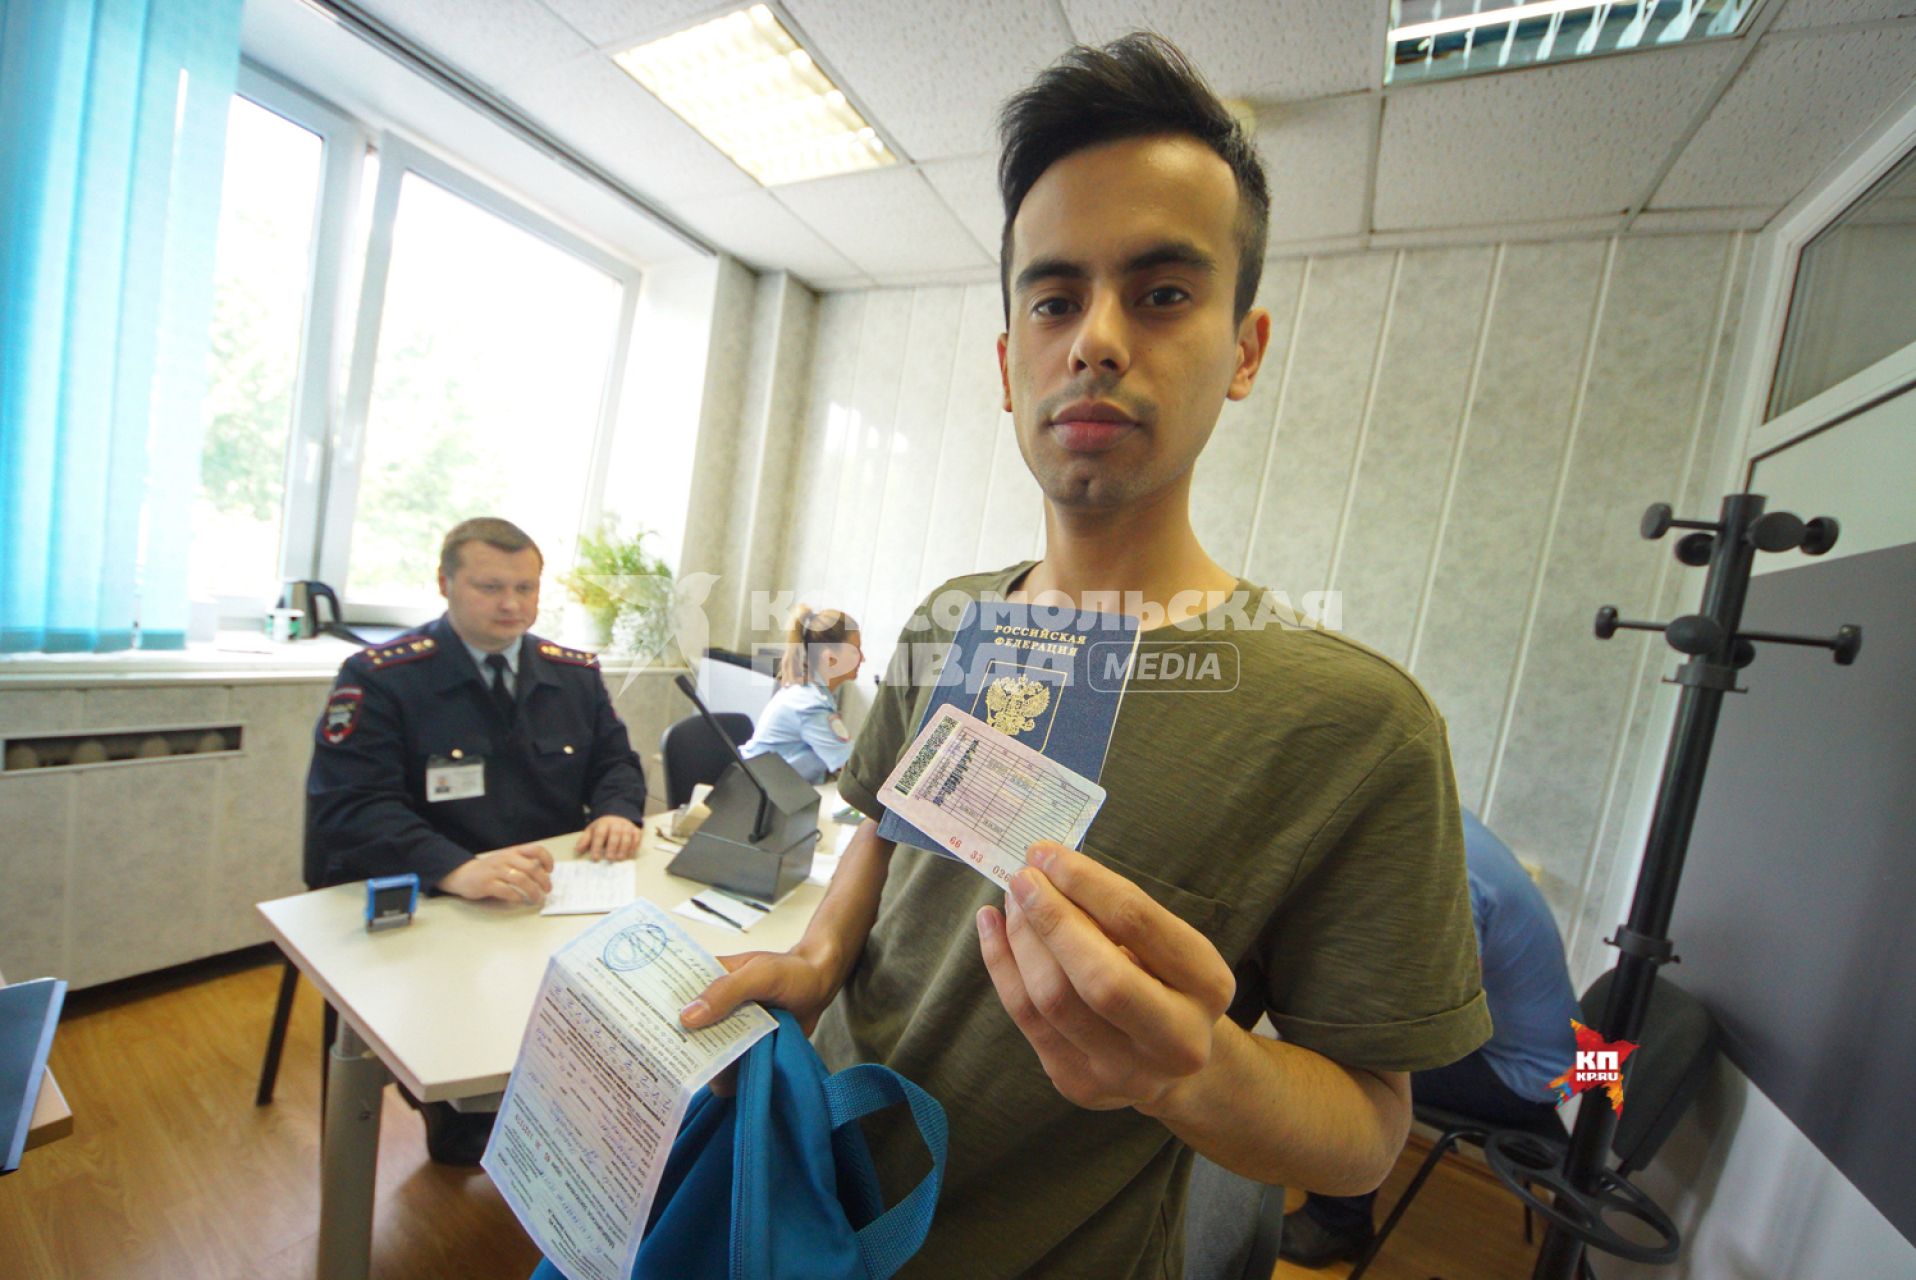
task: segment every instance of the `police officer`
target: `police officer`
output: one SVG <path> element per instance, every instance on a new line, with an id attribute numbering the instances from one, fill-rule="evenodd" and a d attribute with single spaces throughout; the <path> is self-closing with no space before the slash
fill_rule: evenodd
<path id="1" fill-rule="evenodd" d="M 425 885 L 461 897 L 537 905 L 550 890 L 551 854 L 533 841 L 584 828 L 575 848 L 590 858 L 624 859 L 639 850 L 645 795 L 643 773 L 592 656 L 527 634 L 538 610 L 542 555 L 524 531 L 502 519 L 478 518 L 456 525 L 442 543 L 438 581 L 447 612 L 418 631 L 354 655 L 343 664 L 319 723 L 307 785 L 306 880 L 314 887 L 409 871 Z M 476 1164 L 490 1117 L 469 1120 L 433 1103 L 427 1110 L 428 1144 L 436 1161 Z"/>
<path id="2" fill-rule="evenodd" d="M 758 717 L 753 736 L 740 750 L 746 758 L 776 752 L 809 782 L 820 783 L 843 767 L 852 750 L 852 737 L 839 713 L 836 690 L 855 677 L 863 659 L 857 623 L 839 610 L 813 611 L 808 605 L 798 605 L 789 622 L 778 674 L 780 688 Z"/>
<path id="3" fill-rule="evenodd" d="M 320 721 L 308 783 L 307 880 L 317 886 L 411 870 L 428 886 L 465 897 L 537 903 L 550 888 L 550 856 L 541 846 L 516 847 L 482 860 L 474 854 L 584 828 L 576 848 L 591 857 L 630 858 L 639 849 L 645 792 L 643 773 L 597 669 L 596 658 L 526 634 L 537 613 L 543 558 L 529 536 L 508 521 L 480 517 L 455 526 L 442 543 L 439 585 L 448 611 L 418 631 L 346 659 Z"/>

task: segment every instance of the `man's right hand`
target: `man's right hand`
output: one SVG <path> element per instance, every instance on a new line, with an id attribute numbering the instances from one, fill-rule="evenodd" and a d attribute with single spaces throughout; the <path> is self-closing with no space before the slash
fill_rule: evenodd
<path id="1" fill-rule="evenodd" d="M 809 1037 L 823 1013 L 849 977 L 873 925 L 894 845 L 877 837 L 877 823 L 869 818 L 862 820 L 801 940 L 787 952 L 752 952 L 718 958 L 729 972 L 708 985 L 680 1014 L 681 1024 L 692 1030 L 708 1027 L 729 1016 L 740 1005 L 750 1000 L 791 1012 Z"/>
<path id="2" fill-rule="evenodd" d="M 720 1022 L 744 1002 L 755 1001 L 792 1012 L 807 1037 L 844 982 L 848 967 L 836 961 L 835 950 L 806 938 L 788 952 L 754 952 L 718 957 L 729 973 L 713 982 L 679 1014 L 682 1025 L 695 1030 Z"/>
<path id="3" fill-rule="evenodd" d="M 552 855 L 542 845 L 528 844 L 473 858 L 441 879 L 437 886 L 441 891 L 474 900 L 494 898 L 517 904 L 536 905 L 542 903 L 551 888 Z"/>

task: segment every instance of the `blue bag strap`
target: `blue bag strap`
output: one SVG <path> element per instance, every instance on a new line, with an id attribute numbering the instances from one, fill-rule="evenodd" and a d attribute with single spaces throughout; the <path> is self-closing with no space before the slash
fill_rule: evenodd
<path id="1" fill-rule="evenodd" d="M 908 1104 L 921 1137 L 931 1155 L 932 1168 L 906 1197 L 855 1234 L 869 1277 L 890 1277 L 920 1249 L 929 1231 L 946 1164 L 948 1136 L 946 1114 L 938 1101 L 916 1084 L 882 1064 L 866 1063 L 847 1068 L 824 1080 L 824 1094 L 833 1129 L 838 1130 L 874 1112 L 901 1103 Z"/>

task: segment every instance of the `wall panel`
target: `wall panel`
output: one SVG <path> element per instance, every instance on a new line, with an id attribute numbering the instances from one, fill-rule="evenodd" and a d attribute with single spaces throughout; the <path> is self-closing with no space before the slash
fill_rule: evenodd
<path id="1" fill-rule="evenodd" d="M 1450 504 L 1434 553 L 1434 567 L 1411 650 L 1411 666 L 1448 717 L 1454 762 L 1465 804 L 1482 806 L 1510 684 L 1521 656 L 1524 622 L 1534 584 L 1537 553 L 1549 531 L 1554 493 L 1578 397 L 1594 309 L 1607 255 L 1604 243 L 1507 247 L 1492 307 L 1476 398 L 1469 408 Z"/>
<path id="2" fill-rule="evenodd" d="M 1311 263 L 1311 280 L 1301 301 L 1295 343 L 1274 430 L 1268 443 L 1262 490 L 1244 575 L 1301 603 L 1304 593 L 1325 590 L 1338 525 L 1375 374 L 1378 345 L 1386 323 L 1399 255 L 1380 253 L 1322 259 Z"/>
<path id="3" fill-rule="evenodd" d="M 1495 250 L 1484 248 L 1405 255 L 1361 455 L 1348 500 L 1329 585 L 1342 592 L 1343 626 L 1350 634 L 1402 662 L 1407 661 L 1419 603 L 1437 533 L 1484 323 Z"/>

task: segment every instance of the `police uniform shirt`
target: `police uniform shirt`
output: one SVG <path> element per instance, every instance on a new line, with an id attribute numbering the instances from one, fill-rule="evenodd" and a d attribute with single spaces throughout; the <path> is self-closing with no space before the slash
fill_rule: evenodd
<path id="1" fill-rule="evenodd" d="M 520 653 L 526 637 L 521 636 L 505 649 L 498 651 L 504 659 L 506 666 L 504 677 L 507 695 L 515 695 Z M 490 690 L 494 678 L 487 666 L 488 652 L 466 642 L 461 641 L 465 650 L 471 657 L 483 680 Z"/>
<path id="2" fill-rule="evenodd" d="M 575 831 L 609 813 L 642 823 L 646 790 L 641 768 L 592 656 L 528 634 L 520 639 L 510 681 L 511 714 L 496 701 L 492 676 L 442 616 L 419 631 L 354 655 L 343 664 L 318 725 L 307 787 L 306 879 L 315 886 L 412 871 L 431 887 L 476 853 Z"/>
<path id="3" fill-rule="evenodd" d="M 760 714 L 752 737 L 740 750 L 746 758 L 769 753 L 777 753 L 808 782 L 819 783 L 842 768 L 852 752 L 852 738 L 839 713 L 835 697 L 824 683 L 783 685 Z"/>

